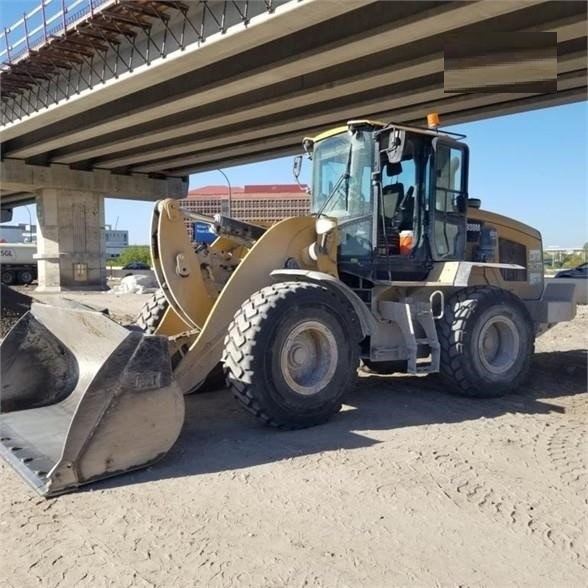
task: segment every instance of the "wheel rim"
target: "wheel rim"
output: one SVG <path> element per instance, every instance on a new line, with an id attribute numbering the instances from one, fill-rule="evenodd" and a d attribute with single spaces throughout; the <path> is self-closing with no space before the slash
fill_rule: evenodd
<path id="1" fill-rule="evenodd" d="M 306 396 L 312 395 L 323 389 L 331 380 L 336 370 L 338 359 L 338 352 L 335 337 L 329 328 L 317 321 L 304 321 L 293 328 L 284 342 L 280 356 L 280 365 L 282 374 L 289 387 L 297 393 Z"/>
<path id="2" fill-rule="evenodd" d="M 509 370 L 515 363 L 520 349 L 520 337 L 518 331 L 514 322 L 508 318 L 502 316 L 500 317 L 493 317 L 487 321 L 481 330 L 478 342 L 478 355 L 483 366 L 490 372 L 497 374 L 503 374 Z"/>

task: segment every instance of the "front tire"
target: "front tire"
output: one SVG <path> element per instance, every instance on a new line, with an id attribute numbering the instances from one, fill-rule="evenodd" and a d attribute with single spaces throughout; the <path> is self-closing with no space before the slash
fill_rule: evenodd
<path id="1" fill-rule="evenodd" d="M 459 292 L 448 301 L 443 318 L 438 322 L 438 333 L 441 349 L 441 375 L 454 392 L 464 396 L 485 398 L 502 396 L 519 388 L 528 376 L 534 348 L 534 334 L 532 322 L 524 305 L 517 297 L 506 291 L 491 287 L 474 287 Z"/>
<path id="2" fill-rule="evenodd" d="M 156 331 L 164 316 L 169 304 L 163 290 L 160 288 L 155 291 L 150 299 L 145 302 L 134 324 L 147 334 L 155 334 Z"/>
<path id="3" fill-rule="evenodd" d="M 355 381 L 359 358 L 360 329 L 353 309 L 340 295 L 318 284 L 305 282 L 283 282 L 263 288 L 245 301 L 229 327 L 223 358 L 229 384 L 235 397 L 250 412 L 265 423 L 279 428 L 294 429 L 307 427 L 323 423 L 340 410 L 342 397 Z"/>
<path id="4" fill-rule="evenodd" d="M 146 301 L 138 316 L 135 321 L 134 325 L 146 334 L 155 334 L 169 306 L 168 302 L 163 289 L 159 288 L 154 293 L 150 299 Z M 200 393 L 214 391 L 222 389 L 226 387 L 224 371 L 219 361 L 203 381 L 193 387 L 187 394 Z"/>

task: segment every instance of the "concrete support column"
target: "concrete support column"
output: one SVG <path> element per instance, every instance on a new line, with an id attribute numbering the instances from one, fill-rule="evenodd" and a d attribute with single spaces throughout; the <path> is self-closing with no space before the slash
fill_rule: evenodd
<path id="1" fill-rule="evenodd" d="M 38 290 L 42 292 L 59 292 L 64 289 L 106 289 L 106 277 L 104 231 L 104 197 L 98 193 L 50 188 L 44 188 L 37 193 L 37 206 L 38 228 L 37 234 Z"/>

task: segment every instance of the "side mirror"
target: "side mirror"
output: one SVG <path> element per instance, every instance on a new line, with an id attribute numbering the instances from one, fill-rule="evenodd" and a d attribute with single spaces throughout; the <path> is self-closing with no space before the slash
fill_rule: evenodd
<path id="1" fill-rule="evenodd" d="M 302 155 L 299 155 L 294 158 L 293 165 L 293 172 L 294 178 L 298 181 L 300 175 L 302 164 L 302 159 L 303 161 Z"/>
<path id="2" fill-rule="evenodd" d="M 13 215 L 13 209 L 3 208 L 1 208 L 0 222 L 3 223 L 12 221 Z"/>
<path id="3" fill-rule="evenodd" d="M 405 131 L 394 129 L 389 135 L 388 147 L 386 152 L 389 163 L 398 163 L 401 161 L 404 151 L 404 147 L 406 135 Z"/>
<path id="4" fill-rule="evenodd" d="M 468 198 L 462 194 L 458 194 L 460 195 L 455 195 L 453 199 L 453 203 L 455 210 L 462 214 L 467 212 L 468 202 Z"/>

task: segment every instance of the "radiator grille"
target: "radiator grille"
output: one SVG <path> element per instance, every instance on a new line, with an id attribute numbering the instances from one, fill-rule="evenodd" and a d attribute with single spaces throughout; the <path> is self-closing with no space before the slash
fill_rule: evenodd
<path id="1" fill-rule="evenodd" d="M 499 238 L 499 257 L 500 263 L 504 263 L 515 264 L 527 267 L 527 251 L 525 246 L 519 243 L 508 240 L 509 239 Z M 514 269 L 503 269 L 500 270 L 504 281 L 527 281 L 527 269 L 520 270 Z"/>

